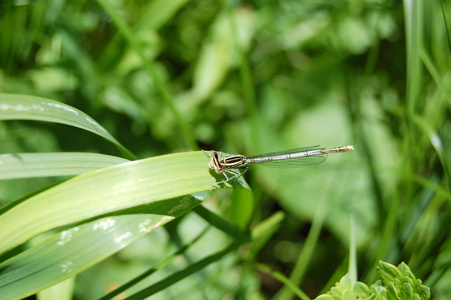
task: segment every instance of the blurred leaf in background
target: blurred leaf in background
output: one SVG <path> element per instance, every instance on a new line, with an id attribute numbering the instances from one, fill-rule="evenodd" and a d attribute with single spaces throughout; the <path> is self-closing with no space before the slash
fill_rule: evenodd
<path id="1" fill-rule="evenodd" d="M 0 2 L 0 93 L 36 96 L 77 109 L 103 128 L 112 139 L 103 139 L 73 124 L 66 125 L 3 117 L 0 122 L 0 159 L 19 175 L 0 181 L 0 203 L 4 206 L 2 213 L 7 215 L 16 203 L 46 196 L 54 187 L 69 186 L 76 180 L 67 178 L 89 171 L 110 174 L 111 170 L 138 170 L 136 180 L 145 179 L 147 159 L 128 164 L 125 159 L 154 157 L 161 162 L 157 170 L 174 172 L 173 183 L 161 186 L 162 194 L 179 192 L 176 197 L 196 192 L 190 189 L 188 167 L 194 168 L 192 180 L 201 180 L 196 191 L 208 190 L 215 178 L 207 170 L 208 158 L 198 154 L 181 154 L 179 171 L 160 155 L 202 149 L 251 155 L 318 144 L 327 147 L 354 144 L 354 152 L 332 155 L 322 165 L 300 169 L 271 169 L 253 165 L 245 175 L 253 193 L 246 189 L 220 190 L 195 201 L 183 211 L 187 213 L 79 274 L 64 290 L 75 289 L 75 299 L 99 298 L 130 280 L 135 284 L 122 295 L 167 297 L 218 298 L 290 298 L 296 285 L 312 298 L 328 290 L 345 275 L 350 241 L 349 216 L 354 215 L 360 277 L 368 286 L 376 280 L 379 259 L 398 265 L 403 260 L 429 288 L 434 299 L 449 299 L 450 262 L 449 223 L 451 217 L 450 198 L 450 75 L 449 2 L 435 1 L 350 0 L 281 1 L 135 0 L 62 1 L 52 0 L 9 0 Z M 49 241 L 68 229 L 95 223 L 105 216 L 99 213 L 46 232 Z M 154 213 L 136 202 L 126 202 L 128 212 L 112 207 L 116 218 Z M 90 187 L 100 183 L 105 190 L 89 196 L 107 197 L 112 183 L 97 174 L 87 181 Z M 254 264 L 264 264 L 284 275 L 291 284 L 281 284 L 276 278 L 258 271 Z M 43 177 L 32 177 L 19 167 L 21 156 L 25 164 Z M 146 270 L 154 275 L 142 281 L 133 279 Z M 75 163 L 72 172 L 64 172 L 64 161 Z M 121 185 L 127 179 L 118 177 L 114 184 Z M 39 159 L 50 162 L 40 170 Z M 136 196 L 143 206 L 150 201 Z M 174 205 L 183 198 L 171 198 Z M 234 187 L 247 186 L 241 182 Z"/>

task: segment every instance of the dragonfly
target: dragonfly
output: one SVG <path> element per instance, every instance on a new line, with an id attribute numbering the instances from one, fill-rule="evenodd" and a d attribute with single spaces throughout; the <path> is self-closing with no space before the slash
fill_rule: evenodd
<path id="1" fill-rule="evenodd" d="M 225 178 L 224 180 L 214 183 L 212 187 L 229 182 L 240 177 L 249 169 L 247 165 L 260 164 L 267 166 L 278 167 L 296 167 L 312 165 L 322 163 L 327 159 L 327 155 L 331 153 L 347 152 L 355 149 L 352 145 L 343 146 L 331 148 L 323 148 L 317 145 L 318 146 L 312 146 L 288 150 L 263 154 L 252 156 L 248 156 L 237 154 L 223 156 L 223 152 L 214 151 L 210 151 L 209 156 L 210 157 L 209 168 L 214 170 L 218 174 L 223 174 Z M 244 170 L 241 173 L 236 170 L 238 169 Z"/>

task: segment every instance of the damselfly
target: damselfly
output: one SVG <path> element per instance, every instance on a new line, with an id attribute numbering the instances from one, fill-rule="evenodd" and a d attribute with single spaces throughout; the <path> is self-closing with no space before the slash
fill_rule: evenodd
<path id="1" fill-rule="evenodd" d="M 332 148 L 322 148 L 319 146 L 313 146 L 289 150 L 264 154 L 249 157 L 242 155 L 228 155 L 222 158 L 222 152 L 211 151 L 209 155 L 211 159 L 209 163 L 209 167 L 219 174 L 223 174 L 225 179 L 214 184 L 215 185 L 226 183 L 243 175 L 248 169 L 247 165 L 254 164 L 261 164 L 276 167 L 296 167 L 317 164 L 321 163 L 325 161 L 329 153 L 345 152 L 354 150 L 353 146 L 350 145 Z M 245 170 L 241 173 L 232 169 L 240 169 Z M 231 175 L 230 178 L 227 174 Z"/>

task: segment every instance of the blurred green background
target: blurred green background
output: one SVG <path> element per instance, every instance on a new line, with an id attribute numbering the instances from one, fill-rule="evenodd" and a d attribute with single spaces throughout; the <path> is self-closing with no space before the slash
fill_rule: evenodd
<path id="1" fill-rule="evenodd" d="M 157 294 L 156 299 L 187 297 L 210 299 L 261 299 L 286 296 L 281 283 L 256 268 L 254 263 L 263 263 L 293 279 L 311 298 L 324 293 L 347 272 L 350 237 L 350 215 L 354 217 L 359 281 L 370 283 L 376 279 L 376 265 L 379 259 L 396 264 L 405 261 L 415 275 L 432 288 L 434 299 L 449 299 L 451 295 L 450 192 L 450 106 L 451 102 L 450 49 L 448 25 L 451 6 L 443 1 L 339 0 L 228 1 L 186 0 L 123 1 L 119 0 L 75 1 L 44 0 L 7 0 L 0 3 L 0 92 L 39 96 L 64 102 L 88 114 L 140 158 L 199 149 L 212 149 L 249 155 L 319 144 L 328 147 L 352 144 L 356 151 L 332 155 L 320 166 L 289 170 L 254 167 L 245 176 L 253 192 L 253 197 L 238 190 L 214 192 L 204 203 L 206 207 L 243 228 L 252 228 L 270 216 L 285 216 L 275 234 L 255 254 L 244 246 L 216 263 Z M 208 224 L 194 213 L 189 214 L 150 234 L 103 262 L 80 274 L 75 281 L 75 299 L 91 299 L 100 297 L 163 259 L 176 244 L 173 232 L 187 242 Z M 121 156 L 114 147 L 97 136 L 68 126 L 46 123 L 10 121 L 0 123 L 0 153 L 37 152 L 92 152 Z M 159 271 L 155 280 L 163 278 L 191 259 L 195 260 L 220 248 L 229 238 L 213 228 L 181 258 Z M 57 181 L 53 178 L 0 181 L 0 201 L 3 205 Z M 149 284 L 144 282 L 135 291 Z"/>

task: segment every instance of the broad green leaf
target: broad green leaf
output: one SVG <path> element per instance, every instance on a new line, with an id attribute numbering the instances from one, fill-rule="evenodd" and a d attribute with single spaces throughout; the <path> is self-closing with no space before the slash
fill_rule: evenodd
<path id="1" fill-rule="evenodd" d="M 267 186 L 271 186 L 270 192 L 275 191 L 282 206 L 301 219 L 313 220 L 324 199 L 327 212 L 324 222 L 324 226 L 338 237 L 345 244 L 349 244 L 350 212 L 355 215 L 355 228 L 356 246 L 362 245 L 368 237 L 367 231 L 373 227 L 376 220 L 374 199 L 372 194 L 367 191 L 371 186 L 366 166 L 362 161 L 362 151 L 355 145 L 355 151 L 335 154 L 330 154 L 325 162 L 318 166 L 287 170 L 274 170 L 267 168 L 262 168 L 257 173 Z M 286 149 L 319 144 L 325 147 L 333 147 L 348 144 L 354 144 L 353 138 L 349 136 L 350 128 L 345 116 L 345 111 L 339 105 L 329 104 L 299 114 L 291 126 L 287 126 L 286 132 L 289 143 Z M 371 129 L 372 140 L 380 142 L 377 147 L 387 149 L 379 154 L 381 163 L 377 165 L 381 176 L 386 176 L 387 186 L 394 182 L 392 172 L 392 158 L 382 156 L 394 151 L 382 128 L 375 125 Z M 269 142 L 276 146 L 281 141 L 277 137 Z M 353 201 L 355 196 L 359 201 Z M 272 151 L 268 147 L 265 151 Z M 279 150 L 273 146 L 273 150 Z M 334 130 L 330 130 L 333 126 Z"/>
<path id="2" fill-rule="evenodd" d="M 94 133 L 108 140 L 113 143 L 130 158 L 133 158 L 133 155 L 99 124 L 93 119 L 83 112 L 69 105 L 56 101 L 39 97 L 23 95 L 5 94 L 0 94 L 0 120 L 32 120 L 52 122 L 64 124 L 80 128 Z"/>
<path id="3" fill-rule="evenodd" d="M 0 154 L 0 179 L 28 178 L 35 177 L 63 176 L 78 175 L 84 173 L 127 162 L 129 160 L 113 156 L 91 153 L 19 153 L 15 154 Z"/>
<path id="4" fill-rule="evenodd" d="M 57 227 L 63 226 L 142 205 L 148 205 L 153 209 L 148 213 L 158 213 L 170 215 L 183 207 L 183 203 L 166 200 L 189 194 L 209 190 L 217 180 L 210 172 L 208 165 L 208 158 L 201 152 L 188 152 L 183 153 L 167 155 L 126 163 L 77 176 L 32 197 L 15 206 L 0 216 L 0 254 L 12 248 L 25 242 L 36 235 Z"/>

